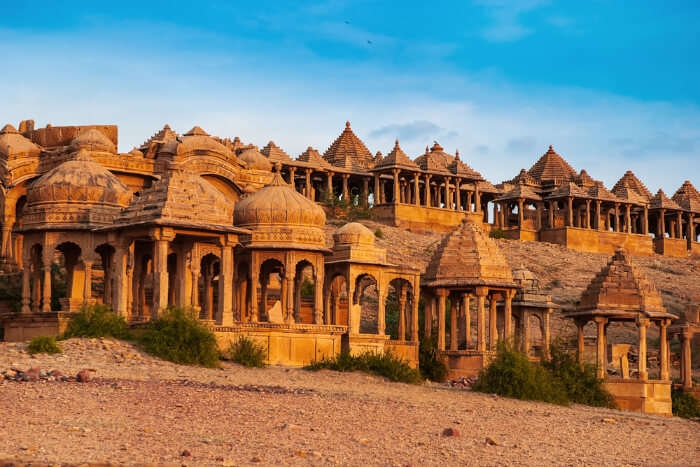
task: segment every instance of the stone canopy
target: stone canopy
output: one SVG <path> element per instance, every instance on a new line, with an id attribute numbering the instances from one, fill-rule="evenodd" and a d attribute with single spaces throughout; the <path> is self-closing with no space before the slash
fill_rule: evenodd
<path id="1" fill-rule="evenodd" d="M 511 269 L 505 257 L 494 240 L 488 237 L 479 225 L 465 218 L 461 225 L 443 238 L 432 257 L 423 276 L 421 283 L 426 286 L 433 287 L 468 287 L 482 285 L 486 286 L 515 288 Z"/>

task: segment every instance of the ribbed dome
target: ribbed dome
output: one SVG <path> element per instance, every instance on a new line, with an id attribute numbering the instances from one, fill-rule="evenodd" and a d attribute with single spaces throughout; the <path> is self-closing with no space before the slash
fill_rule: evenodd
<path id="1" fill-rule="evenodd" d="M 48 202 L 78 202 L 82 204 L 90 204 L 95 203 L 122 206 L 128 206 L 132 194 L 126 185 L 104 167 L 90 159 L 89 153 L 82 149 L 73 160 L 66 161 L 43 175 L 29 186 L 27 196 L 28 204 Z"/>
<path id="2" fill-rule="evenodd" d="M 244 239 L 242 243 L 260 247 L 279 248 L 325 249 L 325 236 L 322 228 L 325 223 L 325 214 L 322 208 L 314 202 L 306 198 L 284 182 L 279 173 L 275 172 L 271 183 L 237 203 L 234 209 L 234 225 L 250 229 L 254 232 L 250 239 Z"/>
<path id="3" fill-rule="evenodd" d="M 206 151 L 218 153 L 224 155 L 228 155 L 229 151 L 224 145 L 220 143 L 199 127 L 196 126 L 182 136 L 180 142 L 177 146 L 177 154 L 185 154 L 197 151 Z M 173 145 L 177 143 L 174 140 L 169 142 Z M 166 146 L 171 147 L 167 143 Z"/>
<path id="4" fill-rule="evenodd" d="M 127 186 L 101 165 L 91 160 L 88 151 L 80 150 L 74 159 L 63 163 L 41 176 L 28 187 L 27 198 L 27 209 L 24 215 L 24 226 L 28 228 L 83 228 L 86 226 L 110 225 L 119 214 L 122 208 L 128 206 L 132 195 Z"/>
<path id="5" fill-rule="evenodd" d="M 0 132 L 0 156 L 9 157 L 20 155 L 38 155 L 41 150 L 38 146 L 18 132 L 12 125 L 8 124 Z"/>
<path id="6" fill-rule="evenodd" d="M 346 224 L 334 232 L 333 237 L 335 246 L 348 244 L 361 245 L 374 245 L 375 237 L 373 233 L 368 228 L 361 224 L 356 222 L 353 222 Z"/>
<path id="7" fill-rule="evenodd" d="M 263 170 L 268 171 L 272 169 L 272 163 L 263 155 L 255 148 L 250 148 L 245 150 L 238 156 L 239 160 L 244 161 L 250 169 Z"/>
<path id="8" fill-rule="evenodd" d="M 74 151 L 78 151 L 82 149 L 86 149 L 92 151 L 102 151 L 112 153 L 116 153 L 117 149 L 114 143 L 101 132 L 99 130 L 92 128 L 79 134 L 71 143 L 71 149 Z"/>

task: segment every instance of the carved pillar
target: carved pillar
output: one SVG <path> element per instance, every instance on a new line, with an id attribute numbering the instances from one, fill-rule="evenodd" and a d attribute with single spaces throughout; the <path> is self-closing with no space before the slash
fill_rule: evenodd
<path id="1" fill-rule="evenodd" d="M 385 307 L 386 299 L 386 293 L 383 289 L 382 291 L 378 290 L 378 309 L 377 326 L 379 335 L 385 335 L 386 329 L 386 305 Z M 348 303 L 351 303 L 351 296 L 348 292 Z"/>
<path id="2" fill-rule="evenodd" d="M 585 218 L 585 226 L 586 230 L 591 228 L 591 223 L 590 208 L 591 200 L 586 199 Z"/>
<path id="3" fill-rule="evenodd" d="M 486 341 L 485 336 L 486 332 L 485 325 L 485 312 L 484 303 L 488 290 L 484 287 L 477 287 L 475 293 L 477 297 L 477 350 L 480 352 L 486 352 Z"/>
<path id="4" fill-rule="evenodd" d="M 542 230 L 542 219 L 543 203 L 539 200 L 536 204 L 536 230 L 538 231 Z"/>
<path id="5" fill-rule="evenodd" d="M 292 166 L 290 166 L 289 169 L 289 183 L 294 190 L 295 188 L 295 175 L 296 167 Z"/>
<path id="6" fill-rule="evenodd" d="M 349 174 L 342 174 L 342 180 L 343 198 L 348 204 L 349 206 L 350 202 L 350 197 L 348 184 Z"/>
<path id="7" fill-rule="evenodd" d="M 692 213 L 687 213 L 687 220 L 686 231 L 687 245 L 689 251 L 692 247 L 692 242 L 694 239 L 694 217 Z"/>
<path id="8" fill-rule="evenodd" d="M 473 192 L 469 191 L 467 193 L 467 209 L 465 209 L 469 212 L 473 212 L 472 205 L 473 196 Z"/>
<path id="9" fill-rule="evenodd" d="M 260 265 L 256 262 L 255 254 L 251 259 L 250 282 L 250 286 L 248 291 L 249 295 L 250 316 L 249 318 L 251 322 L 259 322 L 259 317 L 257 291 L 259 284 L 259 271 Z M 281 299 L 283 303 L 286 298 L 285 294 L 283 292 Z M 282 286 L 286 288 L 286 283 L 283 278 Z M 286 313 L 286 308 L 283 308 L 283 313 Z"/>
<path id="10" fill-rule="evenodd" d="M 498 339 L 497 318 L 497 294 L 491 293 L 489 300 L 489 350 L 495 350 L 497 346 Z"/>
<path id="11" fill-rule="evenodd" d="M 286 271 L 285 278 L 285 295 L 286 293 L 285 301 L 286 309 L 285 311 L 286 321 L 288 324 L 292 324 L 296 322 L 295 309 L 294 297 L 295 285 L 295 277 L 291 276 L 291 271 Z"/>
<path id="12" fill-rule="evenodd" d="M 632 233 L 631 216 L 631 205 L 627 204 L 625 207 L 625 220 L 626 226 L 625 230 L 627 234 Z"/>
<path id="13" fill-rule="evenodd" d="M 596 229 L 599 231 L 603 230 L 601 222 L 601 209 L 602 201 L 598 200 L 596 200 Z"/>
<path id="14" fill-rule="evenodd" d="M 417 343 L 419 342 L 419 292 L 416 282 L 413 285 L 412 309 L 411 330 L 411 341 Z"/>
<path id="15" fill-rule="evenodd" d="M 311 177 L 312 169 L 307 168 L 306 170 L 305 168 L 305 195 L 308 199 L 313 200 L 312 188 L 311 183 Z"/>
<path id="16" fill-rule="evenodd" d="M 0 258 L 1 258 L 9 262 L 12 258 L 12 247 L 11 249 L 12 236 L 11 234 L 13 221 L 12 218 L 5 218 L 2 227 L 1 231 L 0 248 Z"/>
<path id="17" fill-rule="evenodd" d="M 577 329 L 577 357 L 579 364 L 583 365 L 585 361 L 584 358 L 584 350 L 585 346 L 584 341 L 584 328 L 587 322 L 583 321 L 577 320 L 575 322 Z"/>
<path id="18" fill-rule="evenodd" d="M 619 220 L 620 214 L 619 209 L 620 205 L 619 203 L 615 203 L 614 208 L 615 217 L 614 218 L 614 231 L 616 232 L 620 232 Z"/>
<path id="19" fill-rule="evenodd" d="M 438 350 L 445 350 L 446 346 L 445 332 L 446 306 L 446 299 L 448 292 L 446 289 L 437 289 L 436 292 L 438 303 L 438 339 L 437 346 Z"/>
<path id="20" fill-rule="evenodd" d="M 461 201 L 461 182 L 460 178 L 456 178 L 455 181 L 455 197 L 456 197 L 455 201 L 456 203 L 455 208 L 458 212 L 462 210 Z"/>
<path id="21" fill-rule="evenodd" d="M 515 294 L 515 290 L 507 290 L 504 295 L 505 304 L 504 311 L 504 340 L 508 341 L 508 340 L 512 338 L 512 300 Z"/>
<path id="22" fill-rule="evenodd" d="M 424 337 L 428 339 L 431 335 L 432 331 L 433 316 L 434 310 L 433 312 L 434 297 L 426 293 L 424 297 Z"/>
<path id="23" fill-rule="evenodd" d="M 43 253 L 43 283 L 42 306 L 41 312 L 51 312 L 51 270 L 52 260 L 51 255 L 52 251 L 49 250 L 48 246 L 45 246 L 45 250 Z"/>
<path id="24" fill-rule="evenodd" d="M 200 270 L 198 262 L 193 261 L 191 269 L 191 284 L 192 288 L 191 295 L 191 304 L 194 311 L 198 312 L 200 308 L 199 301 L 199 286 Z"/>
<path id="25" fill-rule="evenodd" d="M 523 228 L 524 220 L 524 211 L 523 213 L 524 205 L 524 200 L 521 198 L 517 200 L 518 202 L 518 228 L 521 229 Z"/>
<path id="26" fill-rule="evenodd" d="M 470 294 L 462 294 L 462 302 L 461 306 L 463 311 L 465 322 L 465 329 L 464 329 L 466 341 L 466 349 L 470 348 L 472 343 L 471 340 L 471 325 L 470 302 Z"/>
<path id="27" fill-rule="evenodd" d="M 667 328 L 667 324 L 668 324 L 666 320 L 661 320 L 658 324 L 659 328 L 660 344 L 660 379 L 664 381 L 670 380 L 669 370 L 670 358 L 668 350 Z"/>
<path id="28" fill-rule="evenodd" d="M 681 375 L 682 384 L 685 391 L 689 391 L 693 388 L 692 373 L 691 348 L 692 334 L 689 330 L 683 330 L 679 336 L 681 340 L 681 358 L 682 362 Z"/>
<path id="29" fill-rule="evenodd" d="M 361 206 L 366 209 L 368 208 L 369 204 L 369 179 L 366 177 L 362 177 L 362 182 L 361 205 Z"/>
<path id="30" fill-rule="evenodd" d="M 451 298 L 450 307 L 450 350 L 458 350 L 458 336 L 457 319 L 458 303 L 457 298 L 458 297 L 454 296 Z"/>
<path id="31" fill-rule="evenodd" d="M 379 174 L 374 173 L 374 190 L 373 194 L 374 202 L 374 206 L 381 204 L 380 189 L 380 178 Z"/>
<path id="32" fill-rule="evenodd" d="M 676 226 L 677 224 L 676 233 L 676 238 L 681 239 L 682 239 L 682 213 L 683 212 L 679 211 L 676 214 L 677 219 L 676 220 Z"/>
<path id="33" fill-rule="evenodd" d="M 24 266 L 22 270 L 22 278 L 21 301 L 21 313 L 31 313 L 30 302 L 30 293 L 31 295 L 30 286 L 30 261 L 24 261 Z"/>
<path id="34" fill-rule="evenodd" d="M 405 340 L 406 330 L 406 325 L 405 327 L 406 319 L 406 311 L 405 309 L 407 297 L 406 298 L 407 293 L 406 286 L 402 284 L 398 299 L 399 311 L 398 334 L 398 340 L 402 341 Z"/>
<path id="35" fill-rule="evenodd" d="M 648 380 L 647 363 L 647 328 L 649 327 L 650 323 L 648 319 L 639 319 L 638 323 L 639 337 L 639 349 L 638 372 L 638 378 L 643 381 Z"/>
<path id="36" fill-rule="evenodd" d="M 659 232 L 661 238 L 665 237 L 666 232 L 665 225 L 665 209 L 661 209 L 659 212 L 658 226 L 659 224 L 658 231 Z"/>
<path id="37" fill-rule="evenodd" d="M 168 253 L 169 239 L 161 237 L 154 241 L 153 270 L 154 283 L 153 292 L 153 302 L 152 317 L 155 318 L 168 306 L 168 296 L 169 280 L 167 268 L 167 257 Z"/>
<path id="38" fill-rule="evenodd" d="M 530 311 L 524 308 L 521 314 L 521 340 L 522 338 L 521 347 L 522 351 L 525 355 L 529 355 L 530 347 L 530 336 L 529 321 Z"/>
<path id="39" fill-rule="evenodd" d="M 335 195 L 334 196 L 333 185 L 333 173 L 329 171 L 327 174 L 327 193 L 328 199 L 329 201 L 334 199 Z"/>
<path id="40" fill-rule="evenodd" d="M 543 332 L 544 340 L 544 352 L 545 358 L 549 359 L 550 357 L 551 334 L 550 325 L 550 317 L 552 312 L 552 308 L 548 308 L 544 314 L 544 328 Z"/>
<path id="41" fill-rule="evenodd" d="M 480 192 L 478 188 L 478 182 L 475 182 L 476 191 L 475 192 L 475 208 L 476 212 L 480 212 L 482 211 L 481 202 L 481 196 Z"/>
<path id="42" fill-rule="evenodd" d="M 643 213 L 642 226 L 644 236 L 649 234 L 648 211 L 648 206 L 644 204 Z"/>
<path id="43" fill-rule="evenodd" d="M 604 379 L 606 375 L 606 340 L 605 325 L 608 319 L 597 317 L 596 316 L 595 321 L 597 325 L 597 351 L 596 355 L 597 371 L 597 377 L 600 379 Z"/>
<path id="44" fill-rule="evenodd" d="M 425 192 L 425 203 L 426 207 L 432 207 L 430 182 L 431 176 L 430 174 L 426 174 L 425 177 L 425 184 L 424 188 Z"/>
<path id="45" fill-rule="evenodd" d="M 566 225 L 569 227 L 573 227 L 573 199 L 572 197 L 568 197 L 567 202 L 568 200 L 567 217 L 567 221 Z"/>
<path id="46" fill-rule="evenodd" d="M 83 260 L 84 272 L 83 298 L 83 301 L 86 303 L 90 301 L 92 297 L 92 272 L 93 262 L 88 260 Z"/>
<path id="47" fill-rule="evenodd" d="M 323 324 L 323 294 L 324 274 L 323 265 L 315 271 L 314 282 L 315 286 L 314 291 L 314 305 L 313 324 Z"/>
<path id="48" fill-rule="evenodd" d="M 549 201 L 549 208 L 548 212 L 549 228 L 552 229 L 555 227 L 555 220 L 554 211 L 555 213 L 554 206 L 555 202 L 553 201 Z"/>
<path id="49" fill-rule="evenodd" d="M 230 244 L 225 244 L 221 246 L 220 271 L 219 275 L 218 308 L 218 313 L 219 323 L 223 326 L 231 326 L 233 322 L 233 281 L 234 261 L 233 246 Z"/>
<path id="50" fill-rule="evenodd" d="M 450 185 L 451 181 L 451 177 L 446 177 L 445 179 L 444 194 L 444 208 L 447 209 L 453 209 L 452 205 L 451 194 Z"/>

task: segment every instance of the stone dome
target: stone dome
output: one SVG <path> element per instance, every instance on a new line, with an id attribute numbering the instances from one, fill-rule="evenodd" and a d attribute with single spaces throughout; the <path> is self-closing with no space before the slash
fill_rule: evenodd
<path id="1" fill-rule="evenodd" d="M 90 159 L 88 151 L 80 150 L 74 159 L 63 163 L 41 176 L 28 187 L 27 196 L 27 210 L 24 218 L 26 226 L 39 224 L 44 225 L 82 224 L 99 225 L 109 224 L 118 216 L 121 209 L 129 204 L 132 194 L 126 185 L 104 167 Z"/>
<path id="2" fill-rule="evenodd" d="M 272 164 L 267 157 L 263 155 L 254 147 L 243 150 L 238 156 L 239 160 L 245 162 L 250 169 L 270 171 L 272 168 Z"/>
<path id="3" fill-rule="evenodd" d="M 321 207 L 301 194 L 285 183 L 277 171 L 270 184 L 243 199 L 236 204 L 234 210 L 234 224 L 239 227 L 251 229 L 253 233 L 251 237 L 242 239 L 243 245 L 271 248 L 294 248 L 303 249 L 326 250 L 324 228 L 326 218 L 325 213 Z"/>
<path id="4" fill-rule="evenodd" d="M 8 124 L 0 130 L 0 156 L 11 157 L 21 155 L 38 155 L 41 151 L 40 147 L 38 146 L 18 132 L 12 125 Z"/>
<path id="5" fill-rule="evenodd" d="M 170 148 L 177 144 L 177 154 L 185 154 L 195 152 L 212 152 L 228 156 L 229 151 L 224 145 L 220 143 L 198 126 L 195 126 L 180 138 L 179 144 L 175 141 L 168 141 L 164 146 Z M 173 152 L 171 148 L 169 152 Z M 165 150 L 164 148 L 161 152 Z"/>
<path id="6" fill-rule="evenodd" d="M 374 245 L 375 237 L 373 233 L 365 226 L 357 222 L 352 222 L 346 224 L 335 231 L 333 235 L 334 243 L 336 245 L 350 244 L 355 245 L 367 245 L 372 246 Z"/>
<path id="7" fill-rule="evenodd" d="M 71 149 L 76 152 L 82 149 L 85 149 L 91 151 L 100 151 L 112 153 L 116 153 L 117 149 L 114 143 L 101 132 L 96 129 L 92 128 L 80 133 L 71 143 Z"/>

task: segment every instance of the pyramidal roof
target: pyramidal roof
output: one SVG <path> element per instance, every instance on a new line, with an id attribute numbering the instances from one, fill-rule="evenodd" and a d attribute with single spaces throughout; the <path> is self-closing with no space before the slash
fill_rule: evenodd
<path id="1" fill-rule="evenodd" d="M 286 152 L 276 145 L 273 141 L 269 141 L 268 143 L 260 152 L 273 162 L 291 163 L 293 160 Z"/>
<path id="2" fill-rule="evenodd" d="M 553 191 L 551 195 L 547 196 L 548 199 L 552 199 L 566 197 L 586 198 L 589 197 L 587 191 L 580 187 L 575 183 L 570 181 L 563 184 Z"/>
<path id="3" fill-rule="evenodd" d="M 523 199 L 539 201 L 543 198 L 538 194 L 530 187 L 521 182 L 509 191 L 496 199 L 498 200 L 502 200 Z"/>
<path id="4" fill-rule="evenodd" d="M 386 157 L 381 159 L 375 166 L 377 168 L 401 168 L 417 170 L 418 169 L 418 165 L 408 157 L 400 147 L 398 139 L 396 139 L 394 148 Z"/>
<path id="5" fill-rule="evenodd" d="M 544 181 L 555 181 L 555 183 L 559 183 L 573 179 L 577 176 L 575 171 L 563 158 L 554 151 L 550 144 L 548 151 L 529 169 L 528 174 L 540 183 Z"/>
<path id="6" fill-rule="evenodd" d="M 650 200 L 649 207 L 653 209 L 662 209 L 683 210 L 677 203 L 670 199 L 666 196 L 662 189 L 659 189 L 656 195 Z"/>
<path id="7" fill-rule="evenodd" d="M 170 169 L 161 179 L 154 182 L 152 186 L 146 189 L 123 211 L 117 223 L 119 225 L 128 225 L 149 224 L 211 227 L 222 228 L 233 231 L 233 207 L 227 200 L 224 194 L 200 176 L 187 171 Z"/>
<path id="8" fill-rule="evenodd" d="M 165 124 L 163 128 L 159 131 L 155 133 L 152 137 L 145 141 L 138 149 L 143 152 L 147 151 L 151 144 L 152 143 L 163 143 L 168 141 L 172 141 L 177 139 L 179 135 L 174 131 L 170 127 L 168 124 Z"/>
<path id="9" fill-rule="evenodd" d="M 354 133 L 351 129 L 349 120 L 345 129 L 337 139 L 332 144 L 324 154 L 323 157 L 334 166 L 351 170 L 360 169 L 368 169 L 372 167 L 374 159 L 372 155 L 365 145 Z"/>
<path id="10" fill-rule="evenodd" d="M 632 188 L 628 180 L 622 178 L 615 186 L 612 191 L 615 196 L 621 200 L 626 202 L 644 205 L 648 204 L 649 199 Z"/>
<path id="11" fill-rule="evenodd" d="M 526 169 L 522 168 L 518 175 L 511 180 L 503 183 L 517 184 L 522 183 L 527 185 L 534 186 L 539 185 L 538 181 L 527 172 Z"/>
<path id="12" fill-rule="evenodd" d="M 601 181 L 596 181 L 594 185 L 587 189 L 587 193 L 592 199 L 604 201 L 618 202 L 620 201 L 613 193 L 606 189 Z"/>
<path id="13" fill-rule="evenodd" d="M 515 287 L 511 269 L 504 255 L 494 240 L 488 237 L 479 225 L 466 218 L 458 227 L 443 238 L 432 257 L 420 283 L 430 287 L 465 287 L 483 285 L 511 287 Z"/>
<path id="14" fill-rule="evenodd" d="M 635 176 L 633 172 L 628 170 L 625 173 L 621 179 L 617 182 L 613 188 L 613 193 L 618 186 L 618 185 L 622 186 L 625 182 L 631 188 L 648 201 L 654 196 L 651 193 L 643 183 Z"/>
<path id="15" fill-rule="evenodd" d="M 687 210 L 693 212 L 700 213 L 700 193 L 695 188 L 689 180 L 686 180 L 680 188 L 676 192 L 672 198 L 678 205 Z"/>
<path id="16" fill-rule="evenodd" d="M 482 177 L 480 173 L 474 170 L 460 159 L 458 150 L 456 150 L 455 156 L 452 162 L 447 165 L 447 169 L 454 174 L 459 176 L 473 178 L 477 179 L 481 179 Z"/>
<path id="17" fill-rule="evenodd" d="M 320 154 L 317 150 L 309 146 L 302 154 L 298 156 L 297 161 L 304 162 L 310 165 L 319 167 L 324 168 L 332 168 L 331 164 L 326 161 Z"/>
<path id="18" fill-rule="evenodd" d="M 444 173 L 448 173 L 447 165 L 453 161 L 454 157 L 444 153 L 443 148 L 442 148 L 436 141 L 431 149 L 427 147 L 424 154 L 415 159 L 415 162 L 421 170 L 432 172 Z"/>
<path id="19" fill-rule="evenodd" d="M 595 185 L 595 180 L 589 175 L 585 169 L 582 169 L 578 175 L 573 178 L 576 184 L 582 187 L 587 188 Z"/>
<path id="20" fill-rule="evenodd" d="M 613 257 L 608 263 L 595 277 L 583 293 L 577 311 L 597 311 L 618 313 L 622 312 L 643 313 L 649 316 L 668 314 L 663 306 L 661 295 L 654 286 L 631 262 L 626 252 L 622 249 L 618 249 Z"/>

